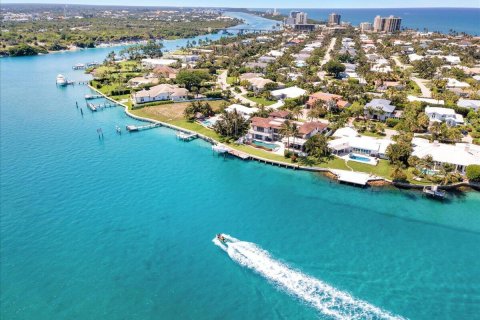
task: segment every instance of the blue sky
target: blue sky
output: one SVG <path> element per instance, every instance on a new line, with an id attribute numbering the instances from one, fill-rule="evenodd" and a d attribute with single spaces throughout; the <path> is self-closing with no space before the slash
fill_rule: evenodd
<path id="1" fill-rule="evenodd" d="M 184 0 L 180 1 L 176 0 L 106 0 L 102 1 L 88 0 L 3 0 L 4 3 L 54 3 L 83 4 L 126 5 L 174 6 L 204 6 L 223 7 L 227 6 L 232 7 L 253 8 L 258 7 L 263 8 L 267 7 L 286 8 L 391 8 L 414 7 L 480 7 L 480 0 L 400 0 L 389 1 L 387 3 L 376 0 L 339 0 L 333 1 L 311 0 L 291 0 L 287 1 L 273 0 L 263 0 L 259 1 L 243 0 L 232 0 L 228 1 L 222 0 Z"/>

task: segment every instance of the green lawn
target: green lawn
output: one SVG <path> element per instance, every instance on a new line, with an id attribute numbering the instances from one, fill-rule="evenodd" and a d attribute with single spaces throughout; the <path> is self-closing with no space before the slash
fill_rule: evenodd
<path id="1" fill-rule="evenodd" d="M 252 102 L 266 106 L 269 106 L 277 102 L 277 101 L 268 100 L 264 98 L 252 97 L 248 97 L 247 95 L 243 95 L 245 98 L 251 100 Z"/>
<path id="2" fill-rule="evenodd" d="M 390 179 L 391 179 L 391 173 L 393 172 L 393 168 L 389 163 L 387 160 L 380 159 L 377 165 L 375 166 L 354 161 L 348 161 L 348 165 L 355 171 L 363 172 L 368 173 L 385 178 Z"/>
<path id="3" fill-rule="evenodd" d="M 227 77 L 226 82 L 227 80 L 227 84 L 231 85 L 235 85 L 238 80 L 238 78 L 236 77 Z"/>
<path id="4" fill-rule="evenodd" d="M 361 133 L 362 135 L 367 136 L 378 138 L 384 138 L 385 136 L 375 132 L 376 133 L 368 131 L 365 131 Z"/>

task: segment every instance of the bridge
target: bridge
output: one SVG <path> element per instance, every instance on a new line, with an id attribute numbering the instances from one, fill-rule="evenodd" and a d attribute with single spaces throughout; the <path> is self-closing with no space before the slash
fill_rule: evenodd
<path id="1" fill-rule="evenodd" d="M 239 33 L 243 33 L 250 32 L 257 33 L 277 31 L 282 30 L 279 28 L 278 30 L 275 26 L 275 28 L 257 28 L 251 27 L 253 28 L 239 27 L 232 27 L 228 28 L 209 28 L 207 29 L 211 32 L 215 32 L 214 31 L 218 32 L 222 31 L 225 32 L 237 31 Z"/>

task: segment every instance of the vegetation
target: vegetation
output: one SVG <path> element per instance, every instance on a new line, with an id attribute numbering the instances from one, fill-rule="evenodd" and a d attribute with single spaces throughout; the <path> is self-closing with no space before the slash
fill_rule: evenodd
<path id="1" fill-rule="evenodd" d="M 480 165 L 468 165 L 466 169 L 466 175 L 469 180 L 473 182 L 480 182 Z"/>
<path id="2" fill-rule="evenodd" d="M 231 112 L 225 112 L 221 115 L 220 119 L 216 122 L 213 128 L 219 135 L 228 139 L 237 139 L 245 135 L 249 128 L 249 123 L 242 115 L 238 113 L 235 110 Z"/>

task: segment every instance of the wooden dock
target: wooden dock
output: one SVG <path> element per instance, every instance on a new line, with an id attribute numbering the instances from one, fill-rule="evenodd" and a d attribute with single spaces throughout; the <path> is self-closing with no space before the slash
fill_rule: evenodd
<path id="1" fill-rule="evenodd" d="M 87 107 L 93 112 L 97 111 L 101 109 L 115 107 L 117 106 L 117 104 L 110 102 L 107 102 L 99 104 L 87 103 Z"/>
<path id="2" fill-rule="evenodd" d="M 129 125 L 126 126 L 126 130 L 129 132 L 133 132 L 146 130 L 155 128 L 161 126 L 161 124 L 157 123 L 152 123 L 154 124 L 145 125 L 141 126 Z"/>
<path id="3" fill-rule="evenodd" d="M 228 152 L 228 153 L 241 159 L 244 160 L 250 159 L 251 156 L 248 154 L 234 149 L 230 149 Z"/>

